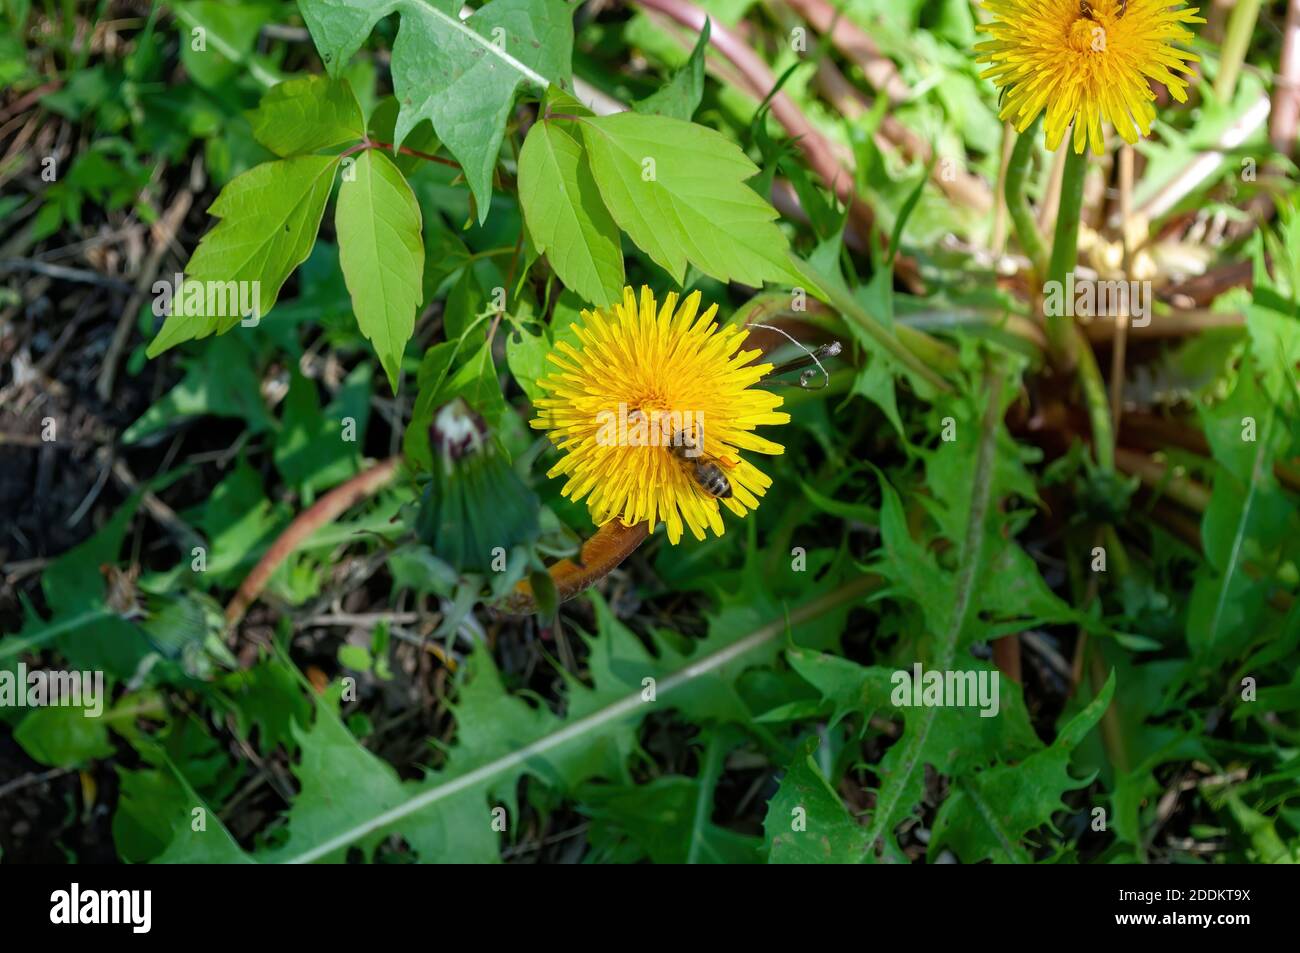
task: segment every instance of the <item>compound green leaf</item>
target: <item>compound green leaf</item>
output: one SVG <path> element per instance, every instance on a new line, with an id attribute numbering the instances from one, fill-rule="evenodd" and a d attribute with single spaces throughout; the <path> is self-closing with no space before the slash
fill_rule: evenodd
<path id="1" fill-rule="evenodd" d="M 397 10 L 403 20 L 392 50 L 391 68 L 394 92 L 400 105 L 394 136 L 399 145 L 422 120 L 430 120 L 439 139 L 458 160 L 477 203 L 480 223 L 486 218 L 491 200 L 492 175 L 516 95 L 523 89 L 540 96 L 550 84 L 569 85 L 573 38 L 571 7 L 563 0 L 492 0 L 462 21 L 459 2 L 412 0 L 301 0 L 300 9 L 330 74 L 336 76 L 379 20 Z"/>

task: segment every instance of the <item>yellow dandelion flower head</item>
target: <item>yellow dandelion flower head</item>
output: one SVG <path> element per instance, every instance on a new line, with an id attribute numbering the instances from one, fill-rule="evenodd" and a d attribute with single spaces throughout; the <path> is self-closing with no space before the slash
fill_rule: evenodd
<path id="1" fill-rule="evenodd" d="M 697 291 L 681 301 L 671 292 L 660 307 L 650 289 L 642 286 L 639 301 L 630 287 L 611 310 L 584 311 L 574 328 L 580 347 L 561 339 L 547 358 L 557 369 L 537 382 L 548 395 L 537 399 L 533 428 L 545 430 L 563 455 L 547 476 L 567 478 L 562 494 L 577 501 L 584 498 L 598 526 L 616 518 L 629 527 L 648 520 L 651 532 L 663 520 L 671 543 L 679 542 L 685 525 L 697 539 L 704 540 L 706 527 L 719 536 L 724 532 L 720 504 L 739 517 L 756 508 L 772 480 L 739 453 L 781 454 L 784 447 L 754 434 L 756 426 L 789 423 L 789 414 L 777 411 L 784 398 L 753 386 L 771 370 L 771 363 L 753 363 L 761 351 L 741 349 L 749 331 L 735 326 L 718 327 L 715 304 L 699 315 L 700 295 Z M 714 495 L 704 487 L 723 475 L 731 494 Z"/>
<path id="2" fill-rule="evenodd" d="M 1024 132 L 1044 110 L 1047 148 L 1056 151 L 1072 121 L 1074 150 L 1081 154 L 1088 143 L 1097 155 L 1103 152 L 1102 121 L 1108 121 L 1129 144 L 1149 134 L 1156 115 L 1151 80 L 1164 84 L 1179 103 L 1187 100 L 1189 65 L 1199 58 L 1172 45 L 1190 43 L 1194 34 L 1184 25 L 1206 22 L 1180 0 L 984 0 L 993 20 L 979 28 L 994 38 L 976 45 L 977 62 L 993 64 L 982 74 L 1002 90 L 1000 117 Z"/>

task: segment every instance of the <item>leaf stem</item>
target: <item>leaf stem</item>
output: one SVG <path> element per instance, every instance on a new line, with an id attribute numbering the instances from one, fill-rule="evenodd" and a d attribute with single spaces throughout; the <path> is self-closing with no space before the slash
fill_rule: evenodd
<path id="1" fill-rule="evenodd" d="M 460 164 L 456 161 L 432 154 L 413 149 L 406 146 L 401 146 L 394 149 L 393 144 L 372 140 L 367 140 L 370 147 L 377 147 L 395 151 L 400 154 L 419 158 L 453 168 L 460 169 Z"/>
<path id="2" fill-rule="evenodd" d="M 370 139 L 367 137 L 340 153 L 339 158 L 345 158 L 367 150 L 381 148 L 397 154 L 407 155 L 450 167 L 460 169 L 459 163 L 449 159 L 403 146 L 394 148 L 393 144 Z"/>

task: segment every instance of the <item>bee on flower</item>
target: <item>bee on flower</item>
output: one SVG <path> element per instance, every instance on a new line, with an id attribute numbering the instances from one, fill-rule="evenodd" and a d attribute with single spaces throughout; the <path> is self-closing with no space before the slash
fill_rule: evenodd
<path id="1" fill-rule="evenodd" d="M 677 544 L 686 528 L 701 541 L 707 528 L 720 536 L 724 531 L 721 506 L 740 518 L 756 508 L 772 480 L 740 453 L 782 454 L 784 447 L 753 433 L 758 426 L 789 423 L 781 395 L 753 387 L 773 369 L 770 363 L 754 363 L 761 351 L 742 348 L 749 331 L 715 323 L 716 304 L 699 314 L 701 296 L 697 291 L 681 301 L 671 292 L 660 307 L 650 289 L 642 287 L 639 302 L 631 287 L 611 310 L 586 311 L 575 328 L 580 348 L 561 340 L 548 358 L 557 370 L 537 382 L 548 395 L 538 399 L 533 428 L 545 430 L 563 455 L 547 476 L 567 478 L 562 493 L 575 500 L 585 499 L 597 526 L 618 518 L 627 527 L 648 521 L 651 532 L 662 520 L 671 543 Z M 635 439 L 609 439 L 630 429 L 643 434 Z M 620 427 L 610 426 L 616 415 L 622 420 Z"/>
<path id="2" fill-rule="evenodd" d="M 1056 151 L 1073 123 L 1073 149 L 1079 154 L 1089 145 L 1096 155 L 1104 152 L 1103 121 L 1111 124 L 1126 142 L 1135 143 L 1139 136 L 1149 136 L 1156 113 L 1152 80 L 1164 84 L 1177 102 L 1186 102 L 1191 66 L 1199 57 L 1176 47 L 1192 42 L 1194 36 L 1186 25 L 1207 22 L 1180 0 L 984 0 L 993 20 L 979 28 L 993 38 L 977 45 L 977 62 L 991 64 L 983 74 L 1001 90 L 1000 116 L 1022 133 L 1044 112 L 1047 149 Z"/>

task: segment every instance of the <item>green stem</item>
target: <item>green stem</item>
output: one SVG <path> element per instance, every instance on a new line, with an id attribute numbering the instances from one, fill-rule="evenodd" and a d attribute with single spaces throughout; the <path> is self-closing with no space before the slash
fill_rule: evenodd
<path id="1" fill-rule="evenodd" d="M 1253 35 L 1261 6 L 1260 0 L 1237 0 L 1231 13 L 1222 47 L 1219 70 L 1214 87 L 1216 98 L 1223 102 L 1229 101 L 1234 95 L 1238 78 L 1248 50 L 1249 42 Z"/>
<path id="2" fill-rule="evenodd" d="M 1083 389 L 1093 436 L 1094 452 L 1098 464 L 1104 469 L 1113 470 L 1115 466 L 1115 442 L 1107 391 L 1090 344 L 1079 327 L 1073 324 L 1069 330 L 1073 338 L 1073 350 L 1077 360 L 1077 370 Z"/>
<path id="3" fill-rule="evenodd" d="M 1047 283 L 1057 282 L 1056 287 L 1065 289 L 1067 276 L 1072 273 L 1077 262 L 1077 244 L 1087 166 L 1087 153 L 1076 153 L 1068 135 L 1062 147 L 1067 150 L 1051 257 L 1047 271 Z M 1072 333 L 1073 322 L 1067 314 L 1047 314 L 1046 319 L 1049 348 L 1053 358 L 1059 367 L 1068 371 L 1073 367 L 1076 334 Z"/>
<path id="4" fill-rule="evenodd" d="M 1055 363 L 1064 370 L 1076 369 L 1082 385 L 1093 435 L 1094 450 L 1098 465 L 1113 471 L 1115 462 L 1115 442 L 1106 388 L 1090 344 L 1078 326 L 1066 313 L 1046 314 L 1049 347 Z M 1087 153 L 1076 153 L 1068 136 L 1062 148 L 1067 150 L 1052 251 L 1047 273 L 1048 283 L 1056 282 L 1055 287 L 1064 288 L 1077 263 L 1077 245 L 1087 167 Z"/>
<path id="5" fill-rule="evenodd" d="M 26 635 L 17 635 L 6 637 L 0 648 L 0 664 L 9 665 L 8 661 L 25 653 L 34 653 L 56 637 L 66 632 L 76 631 L 84 626 L 88 628 L 116 616 L 106 605 L 87 609 L 77 615 L 66 618 L 52 620 L 43 627 Z"/>
<path id="6" fill-rule="evenodd" d="M 1024 190 L 1036 139 L 1042 120 L 1040 116 L 1030 127 L 1018 136 L 1006 173 L 1005 192 L 1006 205 L 1020 244 L 1039 276 L 1045 273 L 1048 258 L 1046 248 Z"/>

